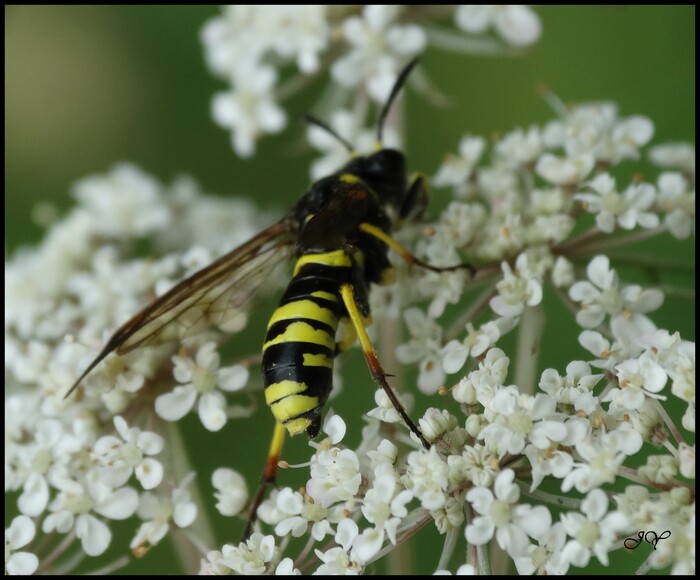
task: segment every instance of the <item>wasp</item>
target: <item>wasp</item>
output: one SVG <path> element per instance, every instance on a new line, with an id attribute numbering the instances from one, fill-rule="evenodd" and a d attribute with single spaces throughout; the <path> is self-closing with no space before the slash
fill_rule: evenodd
<path id="1" fill-rule="evenodd" d="M 392 269 L 388 256 L 390 250 L 398 253 L 407 263 L 436 271 L 472 268 L 468 263 L 441 269 L 419 260 L 390 235 L 400 222 L 420 216 L 427 203 L 427 186 L 423 176 L 408 179 L 405 155 L 399 150 L 381 147 L 382 128 L 391 107 L 418 59 L 414 59 L 401 71 L 379 116 L 376 151 L 366 156 L 355 154 L 351 145 L 322 122 L 310 116 L 306 119 L 332 134 L 353 154 L 350 160 L 336 172 L 313 183 L 287 215 L 220 259 L 185 279 L 118 328 L 69 391 L 69 395 L 93 368 L 112 352 L 122 355 L 132 350 L 188 337 L 214 324 L 222 327 L 241 311 L 274 266 L 282 260 L 294 259 L 293 275 L 269 321 L 262 349 L 262 370 L 265 398 L 276 421 L 261 482 L 250 508 L 244 538 L 249 535 L 267 487 L 274 481 L 286 434 L 316 436 L 321 428 L 322 409 L 332 389 L 332 372 L 335 355 L 358 340 L 374 381 L 384 390 L 409 429 L 427 450 L 431 446 L 406 412 L 389 383 L 365 328 L 370 321 L 369 292 L 372 285 L 390 281 Z M 342 324 L 347 337 L 336 344 L 336 333 Z"/>

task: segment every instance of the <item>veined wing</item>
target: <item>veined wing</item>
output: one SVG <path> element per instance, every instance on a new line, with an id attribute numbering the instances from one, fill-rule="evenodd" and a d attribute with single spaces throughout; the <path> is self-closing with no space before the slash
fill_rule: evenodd
<path id="1" fill-rule="evenodd" d="M 293 248 L 294 237 L 289 226 L 289 218 L 286 217 L 261 232 L 250 240 L 179 283 L 166 293 L 147 306 L 116 330 L 103 349 L 68 391 L 66 398 L 93 369 L 98 364 L 113 351 L 122 354 L 141 347 L 151 346 L 192 336 L 214 325 L 224 330 L 235 331 L 242 327 L 241 321 L 245 313 L 244 307 L 273 268 L 289 256 Z"/>

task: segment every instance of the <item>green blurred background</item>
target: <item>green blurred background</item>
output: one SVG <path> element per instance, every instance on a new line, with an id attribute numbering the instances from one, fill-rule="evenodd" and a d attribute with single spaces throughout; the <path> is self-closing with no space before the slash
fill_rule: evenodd
<path id="1" fill-rule="evenodd" d="M 35 203 L 48 200 L 63 210 L 71 207 L 70 187 L 80 176 L 107 171 L 117 161 L 132 161 L 166 183 L 181 172 L 192 174 L 206 191 L 224 195 L 248 195 L 264 207 L 288 208 L 308 186 L 308 165 L 314 154 L 301 146 L 304 127 L 292 121 L 297 113 L 309 112 L 318 97 L 326 78 L 319 79 L 284 104 L 291 120 L 283 134 L 263 139 L 253 160 L 238 160 L 229 145 L 229 134 L 211 123 L 209 111 L 212 93 L 224 87 L 206 71 L 199 36 L 202 24 L 219 10 L 210 6 L 14 6 L 5 8 L 5 204 L 6 248 L 10 253 L 20 245 L 39 241 L 43 232 L 30 218 Z M 453 106 L 437 109 L 408 90 L 407 154 L 411 168 L 433 174 L 447 151 L 454 150 L 464 132 L 489 136 L 550 119 L 555 116 L 536 89 L 544 83 L 566 102 L 612 100 L 619 104 L 621 116 L 639 114 L 651 117 L 656 127 L 654 143 L 695 140 L 695 7 L 634 6 L 590 7 L 538 7 L 543 23 L 542 40 L 520 57 L 467 57 L 429 48 L 421 63 L 436 87 L 450 98 Z M 208 463 L 196 467 L 206 483 L 212 466 L 250 464 L 249 484 L 257 480 L 272 420 L 246 421 L 245 445 L 240 445 L 240 427 L 227 426 L 214 443 L 193 417 L 185 421 L 187 445 Z M 643 253 L 681 265 L 680 273 L 658 280 L 653 271 L 629 271 L 630 277 L 646 285 L 671 283 L 694 291 L 694 240 L 677 242 L 666 236 L 640 248 Z M 545 347 L 540 365 L 564 370 L 562 360 L 586 356 L 577 346 L 570 314 L 556 308 L 548 313 L 547 337 L 552 347 L 567 343 L 567 352 Z M 694 299 L 670 295 L 655 322 L 694 340 Z M 126 572 L 170 573 L 178 570 L 167 542 Z M 237 540 L 241 529 L 216 517 L 220 542 Z M 627 163 L 628 173 L 654 174 L 647 165 Z M 360 408 L 368 408 L 371 388 L 365 393 L 337 399 L 359 399 Z M 305 454 L 307 445 L 296 441 L 286 446 L 292 462 L 295 447 Z M 419 563 L 419 571 L 429 574 L 435 561 L 431 558 Z M 350 352 L 347 367 L 363 363 Z M 349 444 L 359 441 L 359 432 L 348 435 Z M 125 542 L 132 529 L 122 526 Z"/>

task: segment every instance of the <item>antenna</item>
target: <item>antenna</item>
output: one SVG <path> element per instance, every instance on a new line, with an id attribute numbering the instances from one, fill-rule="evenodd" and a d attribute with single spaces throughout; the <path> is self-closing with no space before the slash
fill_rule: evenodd
<path id="1" fill-rule="evenodd" d="M 390 109 L 396 97 L 405 83 L 407 77 L 418 62 L 418 57 L 416 57 L 407 64 L 401 72 L 400 72 L 388 98 L 381 112 L 379 119 L 377 137 L 378 142 L 382 143 L 382 136 L 383 126 Z"/>
<path id="2" fill-rule="evenodd" d="M 304 114 L 303 118 L 308 124 L 317 126 L 324 130 L 334 137 L 347 149 L 350 154 L 354 153 L 354 149 L 352 145 L 345 139 L 341 136 L 327 124 L 319 119 L 309 114 Z"/>

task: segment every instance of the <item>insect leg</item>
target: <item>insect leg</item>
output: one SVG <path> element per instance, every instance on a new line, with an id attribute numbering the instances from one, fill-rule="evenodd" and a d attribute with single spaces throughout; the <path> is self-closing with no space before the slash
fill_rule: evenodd
<path id="1" fill-rule="evenodd" d="M 405 195 L 399 211 L 399 217 L 403 220 L 418 217 L 423 213 L 428 204 L 429 198 L 427 185 L 425 176 L 419 174 L 414 177 Z"/>
<path id="2" fill-rule="evenodd" d="M 276 422 L 263 473 L 260 483 L 251 504 L 245 529 L 243 534 L 242 541 L 245 541 L 250 536 L 254 524 L 257 518 L 257 511 L 264 498 L 267 487 L 275 481 L 277 470 L 277 465 L 280 458 L 286 433 L 286 428 L 280 423 Z"/>
<path id="3" fill-rule="evenodd" d="M 396 394 L 389 385 L 386 379 L 387 374 L 381 366 L 374 348 L 369 338 L 356 302 L 352 284 L 343 284 L 340 289 L 341 296 L 352 323 L 355 329 L 368 366 L 373 378 L 385 392 L 409 429 L 416 435 L 425 449 L 429 449 L 430 445 L 414 422 L 410 418 L 403 407 Z"/>
<path id="4" fill-rule="evenodd" d="M 368 223 L 360 223 L 359 229 L 368 234 L 373 236 L 383 242 L 402 257 L 410 266 L 415 265 L 436 272 L 454 271 L 465 268 L 469 270 L 472 276 L 476 273 L 476 268 L 472 265 L 468 263 L 464 263 L 446 267 L 439 267 L 433 266 L 417 258 L 406 248 L 385 232 L 378 227 Z"/>

